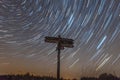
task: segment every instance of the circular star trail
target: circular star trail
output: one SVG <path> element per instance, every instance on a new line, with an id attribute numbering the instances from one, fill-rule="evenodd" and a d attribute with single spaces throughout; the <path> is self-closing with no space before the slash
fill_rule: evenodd
<path id="1" fill-rule="evenodd" d="M 74 40 L 74 48 L 70 49 L 65 48 L 62 52 L 61 58 L 62 70 L 61 74 L 64 76 L 69 76 L 71 75 L 77 77 L 84 75 L 86 75 L 93 76 L 93 75 L 105 72 L 112 73 L 120 74 L 119 70 L 120 70 L 119 66 L 120 66 L 119 62 L 120 60 L 120 28 L 120 0 L 0 0 L 0 65 L 1 69 L 5 70 L 4 66 L 19 65 L 25 65 L 21 67 L 31 67 L 27 70 L 29 70 L 33 69 L 33 72 L 37 70 L 39 70 L 35 73 L 41 74 L 45 74 L 40 70 L 44 69 L 49 71 L 44 71 L 49 74 L 51 74 L 49 73 L 55 74 L 55 70 L 52 68 L 56 66 L 56 45 L 54 44 L 49 44 L 44 42 L 44 37 L 47 36 L 56 36 L 61 35 L 62 37 L 75 39 Z M 16 70 L 20 71 L 19 70 L 19 66 L 15 66 Z M 6 72 L 3 71 L 1 74 Z M 63 73 L 66 72 L 66 74 Z"/>

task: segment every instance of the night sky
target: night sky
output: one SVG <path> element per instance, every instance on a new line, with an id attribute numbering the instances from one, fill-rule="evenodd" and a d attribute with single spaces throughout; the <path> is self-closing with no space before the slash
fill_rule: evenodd
<path id="1" fill-rule="evenodd" d="M 56 65 L 57 57 L 56 44 L 46 43 L 44 41 L 44 36 L 52 36 L 57 37 L 55 36 L 61 35 L 61 37 L 74 39 L 74 48 L 66 48 L 61 51 L 61 73 L 62 77 L 67 78 L 79 78 L 82 76 L 97 76 L 104 72 L 113 74 L 119 76 L 120 74 L 120 17 L 120 0 L 0 0 L 0 74 L 15 74 L 20 73 L 20 74 L 24 73 L 29 72 L 35 75 L 47 75 L 56 76 Z"/>

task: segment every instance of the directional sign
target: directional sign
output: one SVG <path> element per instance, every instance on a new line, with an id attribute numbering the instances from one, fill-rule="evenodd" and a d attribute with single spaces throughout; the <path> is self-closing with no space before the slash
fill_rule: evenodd
<path id="1" fill-rule="evenodd" d="M 75 40 L 66 38 L 56 37 L 51 37 L 47 36 L 46 38 L 45 36 L 45 42 L 54 43 L 60 43 L 62 48 L 60 49 L 64 49 L 64 47 L 69 47 L 70 48 L 75 47 L 73 45 L 73 41 Z"/>
<path id="2" fill-rule="evenodd" d="M 73 44 L 73 40 L 71 39 L 63 38 L 51 37 L 47 37 L 49 36 L 45 37 L 45 42 L 54 43 L 58 43 L 59 42 L 63 44 Z"/>
<path id="3" fill-rule="evenodd" d="M 73 40 L 69 40 L 68 38 L 68 40 L 62 39 L 61 42 L 63 44 L 73 44 Z"/>
<path id="4" fill-rule="evenodd" d="M 59 39 L 60 38 L 54 37 L 47 37 L 49 36 L 45 37 L 45 42 L 54 43 L 58 43 Z"/>
<path id="5" fill-rule="evenodd" d="M 73 44 L 61 44 L 62 48 L 63 47 L 73 48 L 74 47 Z"/>
<path id="6" fill-rule="evenodd" d="M 60 38 L 64 41 L 73 42 L 75 40 L 71 39 L 65 38 Z"/>

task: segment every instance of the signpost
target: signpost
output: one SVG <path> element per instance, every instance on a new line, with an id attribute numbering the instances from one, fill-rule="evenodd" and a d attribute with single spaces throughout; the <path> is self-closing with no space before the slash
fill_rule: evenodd
<path id="1" fill-rule="evenodd" d="M 60 56 L 61 50 L 65 49 L 64 48 L 64 47 L 73 48 L 74 47 L 73 44 L 73 40 L 71 39 L 65 38 L 61 38 L 60 34 L 58 37 L 52 37 L 46 36 L 45 38 L 45 42 L 52 43 L 56 43 L 57 45 L 58 54 L 57 57 L 57 80 L 60 80 Z"/>

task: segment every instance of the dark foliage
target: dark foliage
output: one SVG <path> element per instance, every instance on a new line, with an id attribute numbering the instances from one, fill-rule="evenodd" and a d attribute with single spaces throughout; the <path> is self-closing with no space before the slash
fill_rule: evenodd
<path id="1" fill-rule="evenodd" d="M 0 80 L 58 80 L 56 78 L 52 77 L 42 76 L 44 77 L 30 75 L 28 72 L 27 74 L 23 75 L 4 75 L 0 76 Z M 61 80 L 63 80 L 62 78 Z"/>
<path id="2" fill-rule="evenodd" d="M 97 78 L 91 77 L 82 77 L 81 80 L 120 80 L 120 78 L 117 77 L 112 75 L 113 74 L 109 74 L 106 73 L 102 74 Z"/>

